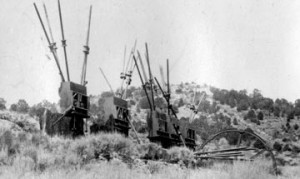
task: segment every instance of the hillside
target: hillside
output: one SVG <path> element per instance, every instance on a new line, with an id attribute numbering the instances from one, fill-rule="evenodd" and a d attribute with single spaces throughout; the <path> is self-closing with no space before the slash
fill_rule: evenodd
<path id="1" fill-rule="evenodd" d="M 198 107 L 198 112 L 194 117 L 193 126 L 196 126 L 197 139 L 197 143 L 200 144 L 210 136 L 223 129 L 235 128 L 238 129 L 245 129 L 249 128 L 265 140 L 273 148 L 276 155 L 279 159 L 278 163 L 281 165 L 300 165 L 300 159 L 299 155 L 300 149 L 300 144 L 299 140 L 300 134 L 299 125 L 300 125 L 299 107 L 298 100 L 293 104 L 284 99 L 276 99 L 274 102 L 272 99 L 262 96 L 259 90 L 255 89 L 252 93 L 248 94 L 246 90 L 237 91 L 220 89 L 205 85 L 200 85 L 193 83 L 184 83 L 171 86 L 171 103 L 176 110 L 178 118 L 182 120 L 190 118 L 193 114 L 188 106 L 194 101 L 194 105 Z M 128 100 L 130 105 L 132 120 L 138 132 L 146 133 L 146 116 L 149 106 L 145 94 L 141 88 L 131 87 L 127 92 Z M 101 99 L 107 95 L 111 95 L 108 91 L 101 95 L 92 97 L 93 105 L 96 113 L 101 110 Z M 158 107 L 166 107 L 166 103 L 159 91 L 157 91 L 155 99 L 157 103 Z M 198 106 L 201 95 L 205 96 Z"/>
<path id="2" fill-rule="evenodd" d="M 34 151 L 33 162 L 28 170 L 41 172 L 42 175 L 48 175 L 57 163 L 48 157 L 58 157 L 53 148 L 62 145 L 59 151 L 71 149 L 72 154 L 70 159 L 65 158 L 62 164 L 68 171 L 72 168 L 86 174 L 87 170 L 92 170 L 96 167 L 107 167 L 107 170 L 114 170 L 115 163 L 103 164 L 107 155 L 111 158 L 121 160 L 121 164 L 116 164 L 126 173 L 135 173 L 136 176 L 144 176 L 145 173 L 155 171 L 153 176 L 164 177 L 169 175 L 164 172 L 171 170 L 179 165 L 161 164 L 165 162 L 170 163 L 184 162 L 184 167 L 180 169 L 178 175 L 183 176 L 214 176 L 218 179 L 222 174 L 232 179 L 242 175 L 234 175 L 225 171 L 222 164 L 209 165 L 209 170 L 202 172 L 191 170 L 190 166 L 197 166 L 191 158 L 192 152 L 182 148 L 166 150 L 150 143 L 147 139 L 147 128 L 146 117 L 149 106 L 145 97 L 145 93 L 140 88 L 130 87 L 127 92 L 131 116 L 135 128 L 144 142 L 143 146 L 137 144 L 134 135 L 130 131 L 130 140 L 124 139 L 117 136 L 112 137 L 101 134 L 80 139 L 76 142 L 68 139 L 53 138 L 39 134 L 40 127 L 39 122 L 45 108 L 56 111 L 58 105 L 45 101 L 30 107 L 22 101 L 9 109 L 1 109 L 0 114 L 1 134 L 2 163 L 3 167 L 16 166 L 11 160 L 28 160 L 21 157 L 27 152 L 27 147 L 34 142 L 38 142 L 37 148 L 29 149 Z M 284 176 L 292 178 L 299 175 L 295 172 L 293 167 L 300 165 L 300 131 L 299 127 L 300 123 L 298 111 L 298 101 L 294 104 L 281 99 L 272 100 L 262 96 L 257 89 L 249 94 L 245 91 L 225 90 L 205 85 L 198 85 L 194 83 L 183 83 L 178 85 L 171 85 L 171 102 L 180 120 L 190 119 L 193 113 L 189 108 L 190 104 L 196 105 L 198 112 L 190 122 L 195 128 L 197 136 L 197 144 L 200 145 L 212 135 L 223 129 L 245 129 L 249 128 L 264 139 L 272 148 Z M 102 103 L 104 97 L 111 96 L 111 92 L 105 92 L 100 95 L 90 97 L 90 103 L 91 123 L 97 123 L 101 121 L 103 108 Z M 134 149 L 133 153 L 129 155 L 134 164 L 142 166 L 143 174 L 140 175 L 140 170 L 132 170 L 131 162 L 128 169 L 122 165 L 128 166 L 127 159 L 122 153 L 115 153 L 115 151 Z M 125 140 L 125 143 L 119 144 L 122 149 L 113 148 L 108 155 L 102 145 L 112 146 L 109 144 L 102 144 L 103 136 L 108 143 Z M 159 91 L 155 95 L 155 100 L 158 107 L 163 108 L 167 106 Z M 17 138 L 26 136 L 24 143 L 18 144 L 11 142 L 4 145 L 5 141 L 21 141 Z M 229 170 L 232 172 L 240 170 L 241 165 L 232 165 Z M 145 159 L 150 158 L 160 163 L 139 163 Z M 46 162 L 45 173 L 36 167 L 41 166 L 40 162 Z M 65 176 L 67 171 L 62 171 L 63 174 L 54 173 L 55 176 Z M 16 155 L 12 157 L 9 153 L 10 147 Z M 101 161 L 94 152 L 102 154 Z M 263 171 L 258 171 L 265 176 L 270 177 Z M 199 105 L 200 97 L 205 96 Z M 48 154 L 45 156 L 40 154 L 40 152 Z M 94 153 L 89 159 L 90 152 Z M 81 146 L 77 146 L 77 142 L 81 143 Z M 198 164 L 202 167 L 207 164 Z M 190 175 L 185 175 L 188 170 Z M 163 159 L 162 155 L 168 156 Z M 26 161 L 24 165 L 29 165 Z M 4 138 L 13 138 L 7 140 Z M 83 146 L 92 146 L 87 148 Z M 137 154 L 134 150 L 138 150 Z M 246 167 L 241 170 L 246 170 Z"/>

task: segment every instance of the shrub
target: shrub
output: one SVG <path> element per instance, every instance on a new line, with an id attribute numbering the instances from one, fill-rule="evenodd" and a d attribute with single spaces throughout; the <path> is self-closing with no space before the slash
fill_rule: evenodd
<path id="1" fill-rule="evenodd" d="M 178 107 L 184 106 L 184 102 L 182 98 L 180 98 L 178 103 Z"/>
<path id="2" fill-rule="evenodd" d="M 1 135 L 0 140 L 0 145 L 2 149 L 4 148 L 8 148 L 8 149 L 12 147 L 14 139 L 14 137 L 11 131 L 8 130 L 6 131 Z"/>
<path id="3" fill-rule="evenodd" d="M 161 97 L 157 97 L 156 99 L 155 97 L 154 103 L 155 101 L 155 106 L 157 106 L 159 108 L 166 108 L 167 107 L 166 100 L 165 99 Z"/>
<path id="4" fill-rule="evenodd" d="M 24 99 L 20 99 L 17 104 L 17 111 L 23 113 L 27 113 L 29 110 L 29 105 L 28 104 Z"/>
<path id="5" fill-rule="evenodd" d="M 34 162 L 36 164 L 38 160 L 38 156 L 37 149 L 35 146 L 27 146 L 22 152 L 23 156 L 31 158 Z"/>
<path id="6" fill-rule="evenodd" d="M 12 104 L 10 107 L 10 111 L 15 111 L 16 113 L 17 109 L 17 105 L 16 104 Z"/>
<path id="7" fill-rule="evenodd" d="M 138 146 L 137 150 L 139 154 L 139 157 L 143 159 L 157 160 L 162 159 L 166 157 L 167 157 L 165 149 L 162 149 L 162 147 L 154 143 L 145 143 L 143 144 Z"/>
<path id="8" fill-rule="evenodd" d="M 245 117 L 247 118 L 245 119 L 256 119 L 256 115 L 254 110 L 252 109 L 249 111 L 248 112 Z"/>
<path id="9" fill-rule="evenodd" d="M 175 90 L 175 93 L 178 94 L 182 94 L 182 90 L 183 89 L 179 88 Z"/>
<path id="10" fill-rule="evenodd" d="M 236 125 L 238 125 L 238 122 L 236 118 L 233 119 L 233 124 Z"/>
<path id="11" fill-rule="evenodd" d="M 46 146 L 46 148 L 49 144 L 49 140 L 48 136 L 44 135 L 43 135 L 40 133 L 35 133 L 33 134 L 32 135 L 31 140 L 32 144 L 36 146 L 41 146 L 39 145 Z"/>
<path id="12" fill-rule="evenodd" d="M 164 167 L 164 166 L 161 162 L 151 161 L 150 161 L 147 166 L 147 168 L 151 175 L 152 174 L 159 173 Z"/>
<path id="13" fill-rule="evenodd" d="M 167 162 L 176 163 L 180 163 L 184 164 L 187 167 L 193 164 L 194 160 L 193 152 L 188 149 L 189 148 L 181 147 L 172 147 L 172 148 L 168 150 L 168 157 Z"/>
<path id="14" fill-rule="evenodd" d="M 129 102 L 131 106 L 132 104 L 132 106 L 136 105 L 136 102 L 134 100 L 130 100 Z"/>
<path id="15" fill-rule="evenodd" d="M 294 130 L 298 130 L 299 129 L 299 125 L 298 124 L 294 124 Z"/>
<path id="16" fill-rule="evenodd" d="M 99 157 L 103 157 L 107 159 L 108 160 L 112 159 L 115 155 L 116 154 L 122 156 L 128 156 L 137 155 L 134 146 L 133 142 L 129 139 L 124 137 L 119 134 L 115 133 L 105 134 L 99 133 L 101 134 L 89 136 L 88 138 L 81 138 L 77 139 L 73 142 L 72 142 L 70 147 L 72 151 L 78 155 L 81 161 L 82 162 L 86 163 L 93 159 L 98 159 Z"/>

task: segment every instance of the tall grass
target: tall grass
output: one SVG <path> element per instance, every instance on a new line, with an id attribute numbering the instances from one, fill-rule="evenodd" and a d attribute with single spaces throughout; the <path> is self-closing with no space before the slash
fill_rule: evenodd
<path id="1" fill-rule="evenodd" d="M 107 179 L 114 178 L 162 178 L 166 179 L 173 178 L 220 178 L 224 179 L 231 178 L 262 178 L 266 179 L 275 177 L 260 163 L 243 163 L 239 162 L 232 165 L 224 164 L 213 164 L 208 167 L 202 168 L 196 167 L 193 157 L 193 152 L 186 148 L 176 147 L 166 150 L 155 144 L 151 143 L 138 144 L 129 139 L 114 133 L 93 135 L 73 140 L 56 136 L 52 137 L 45 136 L 38 133 L 20 133 L 17 135 L 5 131 L 0 137 L 1 141 L 0 160 L 0 178 L 62 178 L 66 179 L 71 178 L 103 178 Z M 282 175 L 289 178 L 297 178 L 300 174 L 295 170 L 290 170 L 292 174 Z M 15 152 L 9 152 L 10 149 Z M 283 178 L 282 176 L 277 178 Z"/>

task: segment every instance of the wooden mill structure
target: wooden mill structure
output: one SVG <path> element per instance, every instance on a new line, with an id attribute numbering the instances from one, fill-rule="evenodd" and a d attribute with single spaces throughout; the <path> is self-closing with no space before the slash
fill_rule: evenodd
<path id="1" fill-rule="evenodd" d="M 125 69 L 126 53 L 126 46 L 125 48 L 124 57 L 123 70 L 120 75 L 121 83 L 120 89 L 115 93 L 110 84 L 103 70 L 99 68 L 104 78 L 110 89 L 112 96 L 104 98 L 104 104 L 103 102 L 104 112 L 104 126 L 99 126 L 106 131 L 113 132 L 118 132 L 128 137 L 130 127 L 136 133 L 135 129 L 131 122 L 131 118 L 128 103 L 126 100 L 127 96 L 127 90 L 132 80 L 132 74 L 135 68 L 132 58 L 135 51 L 136 45 L 136 41 L 129 55 L 126 67 Z M 123 86 L 125 82 L 125 88 Z"/>
<path id="2" fill-rule="evenodd" d="M 56 44 L 53 37 L 47 11 L 45 4 L 43 5 L 48 26 L 48 32 L 46 29 L 44 23 L 37 7 L 35 3 L 33 4 L 40 22 L 51 52 L 56 63 L 61 79 L 61 84 L 59 90 L 60 102 L 60 106 L 63 111 L 65 111 L 61 114 L 55 115 L 56 117 L 48 120 L 46 124 L 47 134 L 57 134 L 71 135 L 76 136 L 84 134 L 84 120 L 89 118 L 89 99 L 87 95 L 86 81 L 87 63 L 88 55 L 90 50 L 89 46 L 90 26 L 91 22 L 92 6 L 90 6 L 88 26 L 86 42 L 84 46 L 84 59 L 82 69 L 81 78 L 81 82 L 79 83 L 72 82 L 70 78 L 69 71 L 67 53 L 66 46 L 66 41 L 64 32 L 62 14 L 60 0 L 58 0 L 58 7 L 60 22 L 62 40 L 61 40 L 64 53 L 65 64 L 66 68 L 67 80 L 64 76 L 60 65 Z"/>
<path id="3" fill-rule="evenodd" d="M 181 145 L 186 146 L 193 149 L 195 148 L 195 130 L 189 127 L 188 121 L 182 121 L 178 119 L 175 111 L 173 107 L 170 102 L 171 97 L 169 77 L 169 62 L 167 59 L 167 91 L 165 92 L 156 78 L 152 74 L 151 70 L 147 42 L 145 46 L 146 51 L 145 56 L 147 62 L 149 78 L 146 74 L 142 59 L 139 51 L 137 51 L 137 55 L 141 66 L 141 69 L 140 69 L 135 56 L 133 56 L 136 66 L 138 70 L 143 89 L 145 93 L 150 107 L 150 111 L 148 112 L 147 117 L 148 130 L 149 134 L 148 137 L 151 142 L 159 143 L 162 147 L 168 148 L 172 146 Z M 163 97 L 167 103 L 167 108 L 160 108 L 156 106 L 155 101 L 155 95 L 158 91 L 159 89 Z M 163 74 L 162 71 L 161 69 L 161 74 Z"/>

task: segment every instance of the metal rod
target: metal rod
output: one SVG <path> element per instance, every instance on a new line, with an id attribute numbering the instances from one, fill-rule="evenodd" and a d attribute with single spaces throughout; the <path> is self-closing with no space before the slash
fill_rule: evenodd
<path id="1" fill-rule="evenodd" d="M 142 86 L 144 90 L 150 107 L 151 112 L 152 111 L 152 107 L 150 99 L 147 92 L 146 87 L 144 83 L 143 79 L 141 75 L 140 68 L 139 70 L 138 64 L 136 60 L 135 56 L 133 56 L 134 61 L 138 71 L 139 75 L 142 85 Z"/>
<path id="2" fill-rule="evenodd" d="M 89 16 L 89 20 L 87 33 L 86 44 L 84 47 L 84 59 L 81 78 L 81 83 L 82 85 L 86 85 L 86 80 L 85 82 L 86 76 L 87 60 L 90 48 L 89 49 L 89 44 L 90 30 L 91 18 L 92 10 L 92 6 L 90 6 Z"/>
<path id="3" fill-rule="evenodd" d="M 241 147 L 239 148 L 230 149 L 218 150 L 214 151 L 200 152 L 195 152 L 195 156 L 196 155 L 211 154 L 216 153 L 228 152 L 235 151 L 243 151 L 258 150 L 254 148 Z"/>
<path id="4" fill-rule="evenodd" d="M 227 154 L 229 155 L 225 154 L 221 154 L 223 155 L 218 155 L 206 156 L 209 157 L 222 157 L 226 158 L 227 157 L 237 157 L 246 156 L 243 154 Z"/>
<path id="5" fill-rule="evenodd" d="M 211 156 L 224 156 L 228 155 L 226 156 L 231 155 L 242 154 L 242 152 L 240 151 L 233 151 L 233 152 L 219 153 L 221 154 L 216 153 L 218 154 L 210 155 Z"/>
<path id="6" fill-rule="evenodd" d="M 112 93 L 114 94 L 114 92 L 111 85 L 108 80 L 106 76 L 101 67 L 99 67 L 99 69 L 103 76 L 106 81 L 106 82 L 108 85 Z"/>
<path id="7" fill-rule="evenodd" d="M 62 15 L 61 11 L 60 0 L 58 0 L 58 6 L 59 12 L 60 22 L 61 28 L 62 40 L 61 40 L 64 51 L 65 63 L 66 67 L 67 77 L 68 81 L 70 81 L 69 68 L 67 56 L 66 47 L 67 46 L 64 34 L 63 24 Z"/>
<path id="8" fill-rule="evenodd" d="M 239 159 L 235 158 L 237 157 L 232 158 L 226 157 L 211 157 L 201 156 L 196 158 L 204 159 L 208 159 L 223 160 L 228 160 L 235 161 L 233 160 L 244 161 L 253 161 L 250 159 L 237 158 Z"/>
<path id="9" fill-rule="evenodd" d="M 149 74 L 149 80 L 151 92 L 151 94 L 153 105 L 153 109 L 155 110 L 154 96 L 153 91 L 153 81 L 151 71 L 149 59 L 148 47 L 147 43 L 145 43 L 146 53 L 146 58 L 148 66 Z"/>
<path id="10" fill-rule="evenodd" d="M 37 7 L 35 3 L 33 3 L 37 14 L 42 27 L 47 40 L 49 45 L 50 51 L 51 51 L 53 55 L 57 66 L 59 71 L 59 73 L 63 82 L 65 81 L 65 79 L 61 70 L 57 54 L 55 48 L 56 50 L 55 43 L 51 43 L 51 42 L 48 35 L 42 20 L 39 12 Z"/>

